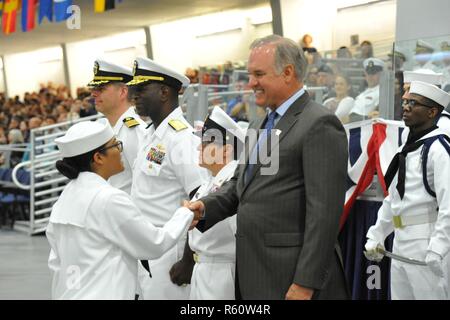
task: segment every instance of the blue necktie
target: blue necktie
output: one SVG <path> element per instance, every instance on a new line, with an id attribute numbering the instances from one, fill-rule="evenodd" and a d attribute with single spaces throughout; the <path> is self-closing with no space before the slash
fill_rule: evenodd
<path id="1" fill-rule="evenodd" d="M 273 111 L 268 115 L 266 123 L 264 127 L 264 130 L 259 137 L 258 141 L 256 145 L 253 149 L 250 157 L 244 177 L 244 182 L 246 185 L 253 172 L 254 163 L 255 164 L 256 164 L 260 146 L 267 140 L 268 133 L 272 130 L 275 125 L 275 120 L 278 115 L 277 112 Z"/>

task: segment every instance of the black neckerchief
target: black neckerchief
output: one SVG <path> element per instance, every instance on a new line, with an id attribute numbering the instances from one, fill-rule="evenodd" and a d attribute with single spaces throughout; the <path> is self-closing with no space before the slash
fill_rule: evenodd
<path id="1" fill-rule="evenodd" d="M 388 190 L 391 183 L 397 172 L 398 172 L 398 180 L 396 188 L 402 200 L 405 192 L 406 163 L 406 157 L 408 153 L 416 150 L 424 144 L 425 140 L 419 140 L 423 137 L 434 130 L 439 128 L 435 125 L 427 129 L 417 133 L 410 132 L 407 140 L 404 146 L 401 151 L 396 154 L 390 164 L 384 178 L 385 179 L 386 187 Z"/>

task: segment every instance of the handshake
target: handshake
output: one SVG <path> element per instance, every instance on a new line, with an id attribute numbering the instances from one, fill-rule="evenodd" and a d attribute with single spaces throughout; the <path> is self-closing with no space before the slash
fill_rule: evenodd
<path id="1" fill-rule="evenodd" d="M 190 202 L 186 200 L 184 200 L 182 206 L 183 204 L 183 208 L 187 208 L 189 210 L 194 213 L 194 216 L 191 224 L 189 228 L 189 230 L 191 230 L 195 228 L 199 221 L 203 219 L 204 218 L 205 206 L 203 202 L 202 201 L 198 201 Z"/>

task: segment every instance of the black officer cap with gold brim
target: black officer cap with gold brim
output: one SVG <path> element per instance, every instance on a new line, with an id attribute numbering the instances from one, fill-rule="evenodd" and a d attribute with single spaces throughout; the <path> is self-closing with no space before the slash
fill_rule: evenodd
<path id="1" fill-rule="evenodd" d="M 94 63 L 94 76 L 93 80 L 88 83 L 88 87 L 92 87 L 90 88 L 101 86 L 109 83 L 118 82 L 125 84 L 133 79 L 133 74 L 131 69 L 103 60 L 97 59 Z"/>
<path id="2" fill-rule="evenodd" d="M 133 80 L 127 83 L 128 86 L 134 86 L 146 84 L 152 82 L 162 83 L 171 87 L 177 90 L 180 90 L 182 86 L 187 87 L 190 82 L 189 78 L 157 63 L 150 59 L 138 57 L 134 62 L 133 75 Z"/>

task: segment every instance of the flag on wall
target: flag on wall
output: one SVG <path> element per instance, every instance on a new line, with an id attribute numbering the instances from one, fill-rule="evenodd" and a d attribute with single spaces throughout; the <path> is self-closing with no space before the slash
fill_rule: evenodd
<path id="1" fill-rule="evenodd" d="M 40 0 L 39 3 L 39 12 L 38 21 L 40 25 L 45 17 L 50 21 L 54 20 L 53 19 L 53 0 Z"/>
<path id="2" fill-rule="evenodd" d="M 0 20 L 1 20 L 3 9 L 3 0 L 0 0 Z"/>
<path id="3" fill-rule="evenodd" d="M 2 26 L 3 32 L 7 35 L 11 33 L 15 32 L 16 19 L 17 11 L 19 3 L 19 0 L 4 0 L 3 5 Z"/>
<path id="4" fill-rule="evenodd" d="M 35 16 L 37 0 L 22 0 L 22 14 L 21 19 L 22 31 L 25 32 L 29 31 L 34 29 L 35 25 Z"/>
<path id="5" fill-rule="evenodd" d="M 54 9 L 55 21 L 58 22 L 64 21 L 68 19 L 71 15 L 71 13 L 67 13 L 67 11 L 68 7 L 72 5 L 72 0 L 54 0 Z"/>
<path id="6" fill-rule="evenodd" d="M 105 11 L 110 10 L 115 8 L 115 0 L 94 0 L 94 12 L 96 13 L 100 13 Z"/>

